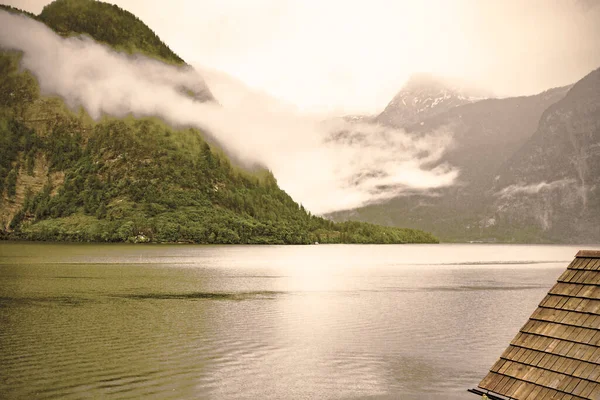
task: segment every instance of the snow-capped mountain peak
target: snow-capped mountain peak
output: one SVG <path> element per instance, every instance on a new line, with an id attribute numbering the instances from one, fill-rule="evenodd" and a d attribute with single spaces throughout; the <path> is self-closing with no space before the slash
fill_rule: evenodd
<path id="1" fill-rule="evenodd" d="M 417 120 L 447 111 L 451 108 L 479 100 L 485 97 L 468 91 L 455 84 L 451 84 L 442 79 L 433 76 L 428 74 L 416 74 L 411 77 L 400 91 L 377 118 L 378 121 L 385 124 L 395 126 L 405 126 L 417 122 Z"/>

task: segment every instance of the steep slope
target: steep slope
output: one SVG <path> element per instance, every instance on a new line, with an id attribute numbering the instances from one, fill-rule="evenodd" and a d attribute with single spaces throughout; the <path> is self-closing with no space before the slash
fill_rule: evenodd
<path id="1" fill-rule="evenodd" d="M 496 226 L 489 228 L 490 233 L 506 231 L 509 225 L 536 230 L 540 236 L 551 241 L 563 241 L 576 243 L 600 241 L 600 69 L 597 69 L 576 83 L 564 98 L 546 110 L 541 118 L 538 129 L 531 138 L 501 169 L 494 189 L 495 201 L 487 217 L 496 219 Z"/>
<path id="2" fill-rule="evenodd" d="M 61 35 L 66 36 L 77 34 L 87 34 L 95 40 L 109 45 L 117 50 L 132 53 L 139 53 L 175 64 L 184 64 L 183 60 L 177 55 L 147 26 L 134 15 L 127 11 L 115 5 L 93 0 L 56 0 L 43 8 L 38 19 Z"/>
<path id="3" fill-rule="evenodd" d="M 185 68 L 191 68 L 164 43 L 160 39 L 152 30 L 134 15 L 118 6 L 94 0 L 57 0 L 44 7 L 37 19 L 45 24 L 59 34 L 63 36 L 86 34 L 96 41 L 106 44 L 118 51 L 130 54 L 139 54 Z M 193 87 L 182 87 L 181 90 L 200 102 L 214 101 L 214 97 L 207 86 L 200 77 L 200 82 Z"/>
<path id="4" fill-rule="evenodd" d="M 14 7 L 2 4 L 0 4 L 0 10 L 4 10 L 12 13 L 21 14 L 28 16 L 30 18 L 38 20 L 38 16 L 37 16 L 30 12 Z"/>
<path id="5" fill-rule="evenodd" d="M 464 241 L 496 238 L 485 236 L 483 228 L 491 222 L 485 217 L 487 208 L 494 200 L 491 192 L 498 170 L 532 135 L 544 110 L 564 97 L 570 87 L 565 87 L 550 90 L 534 96 L 500 99 L 488 99 L 466 104 L 402 125 L 408 132 L 417 135 L 440 129 L 451 131 L 454 139 L 453 145 L 440 161 L 459 168 L 460 175 L 455 185 L 449 188 L 429 192 L 422 195 L 415 195 L 397 198 L 382 204 L 373 205 L 347 212 L 332 214 L 335 221 L 350 218 L 382 224 L 408 226 L 432 231 L 442 239 L 449 241 Z"/>
<path id="6" fill-rule="evenodd" d="M 41 96 L 35 77 L 19 68 L 20 54 L 0 50 L 0 237 L 35 240 L 190 242 L 199 243 L 283 243 L 340 242 L 365 243 L 436 242 L 435 238 L 424 232 L 352 222 L 339 224 L 311 215 L 280 189 L 269 171 L 248 172 L 231 164 L 223 152 L 203 140 L 203 133 L 193 129 L 174 129 L 155 119 L 117 118 L 105 117 L 95 122 L 82 110 L 72 111 L 60 99 Z M 60 7 L 64 21 L 76 20 L 68 14 L 75 11 L 90 16 L 88 7 L 94 8 L 98 21 L 111 21 L 118 43 L 127 43 L 119 34 L 128 30 L 123 20 L 102 16 L 104 12 L 119 14 L 119 9 L 86 0 L 59 0 L 46 8 Z M 160 58 L 164 55 L 158 47 L 148 47 L 146 55 Z M 85 29 L 91 22 L 76 32 L 93 35 Z M 65 35 L 77 33 L 63 29 Z"/>
<path id="7" fill-rule="evenodd" d="M 571 87 L 562 87 L 549 90 L 537 95 L 500 99 L 487 99 L 453 108 L 447 111 L 407 126 L 408 132 L 423 133 L 438 129 L 448 129 L 453 133 L 454 144 L 445 155 L 441 162 L 446 162 L 461 169 L 460 183 L 469 186 L 477 183 L 476 191 L 482 189 L 479 185 L 487 186 L 499 167 L 515 153 L 530 137 L 535 130 L 542 114 L 548 107 L 561 99 Z"/>

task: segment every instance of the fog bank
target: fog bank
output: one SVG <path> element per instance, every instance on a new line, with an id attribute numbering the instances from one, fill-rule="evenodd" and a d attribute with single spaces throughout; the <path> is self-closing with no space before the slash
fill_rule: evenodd
<path id="1" fill-rule="evenodd" d="M 318 115 L 302 114 L 295 109 L 247 88 L 223 75 L 207 72 L 214 84 L 214 92 L 220 104 L 212 102 L 199 102 L 184 93 L 182 87 L 201 93 L 207 90 L 205 81 L 197 71 L 189 67 L 174 67 L 140 56 L 130 56 L 116 52 L 85 37 L 62 38 L 43 24 L 24 16 L 0 11 L 0 47 L 23 52 L 22 67 L 36 75 L 43 94 L 60 96 L 72 107 L 82 106 L 94 119 L 106 114 L 117 116 L 158 116 L 174 126 L 193 126 L 209 132 L 226 150 L 247 164 L 259 163 L 272 170 L 281 187 L 313 213 L 322 213 L 356 207 L 406 193 L 428 190 L 452 184 L 459 172 L 446 165 L 432 167 L 452 142 L 451 133 L 443 129 L 425 136 L 413 137 L 401 131 L 362 123 L 351 123 Z"/>

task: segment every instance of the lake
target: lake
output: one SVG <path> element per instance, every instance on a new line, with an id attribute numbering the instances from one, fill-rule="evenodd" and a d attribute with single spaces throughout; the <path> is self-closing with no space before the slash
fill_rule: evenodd
<path id="1" fill-rule="evenodd" d="M 184 246 L 180 245 L 53 244 L 0 242 L 0 398 L 13 399 L 51 398 L 262 399 L 393 399 L 478 399 L 465 391 L 477 385 L 579 250 L 599 248 L 591 246 L 459 245 Z"/>

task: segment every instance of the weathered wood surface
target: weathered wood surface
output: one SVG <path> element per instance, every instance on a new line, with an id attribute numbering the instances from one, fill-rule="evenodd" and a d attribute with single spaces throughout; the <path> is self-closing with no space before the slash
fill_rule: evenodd
<path id="1" fill-rule="evenodd" d="M 580 250 L 576 256 L 576 257 L 591 258 L 600 258 L 600 250 Z"/>
<path id="2" fill-rule="evenodd" d="M 542 400 L 549 399 L 600 399 L 600 251 L 591 251 L 581 250 L 546 296 L 483 380 L 479 383 L 479 389 L 514 399 Z"/>

